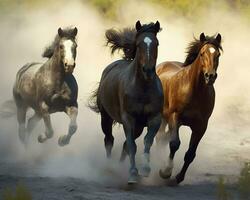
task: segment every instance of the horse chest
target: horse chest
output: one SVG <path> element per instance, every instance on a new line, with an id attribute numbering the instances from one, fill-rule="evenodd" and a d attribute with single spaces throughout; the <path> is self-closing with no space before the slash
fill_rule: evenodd
<path id="1" fill-rule="evenodd" d="M 181 114 L 181 120 L 184 125 L 190 125 L 194 123 L 206 120 L 210 117 L 211 112 L 210 111 L 211 109 L 206 107 L 205 105 L 201 105 L 197 103 L 193 103 L 195 104 L 190 105 L 185 108 Z"/>
<path id="2" fill-rule="evenodd" d="M 127 99 L 128 104 L 127 107 L 128 112 L 134 115 L 139 116 L 146 115 L 150 115 L 153 111 L 154 113 L 154 107 L 150 98 L 145 96 L 141 96 L 139 97 L 131 97 Z"/>
<path id="3" fill-rule="evenodd" d="M 66 84 L 64 84 L 62 88 L 58 91 L 54 91 L 54 93 L 48 98 L 50 99 L 48 104 L 51 112 L 62 111 L 64 110 L 66 106 L 70 104 L 71 100 L 71 92 L 69 88 L 68 88 Z"/>
<path id="4" fill-rule="evenodd" d="M 186 125 L 188 125 L 193 122 L 196 121 L 202 117 L 202 115 L 200 111 L 199 110 L 189 109 L 185 109 L 181 114 L 180 118 L 182 123 Z"/>

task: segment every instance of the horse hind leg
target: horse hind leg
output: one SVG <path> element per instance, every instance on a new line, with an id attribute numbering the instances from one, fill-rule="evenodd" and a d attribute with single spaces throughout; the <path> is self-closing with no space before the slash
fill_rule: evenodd
<path id="1" fill-rule="evenodd" d="M 26 130 L 25 126 L 26 118 L 27 107 L 23 101 L 20 95 L 14 89 L 13 92 L 13 96 L 16 104 L 17 110 L 17 114 L 18 128 L 18 132 L 20 141 L 24 144 L 26 144 Z"/>
<path id="2" fill-rule="evenodd" d="M 38 142 L 41 143 L 45 142 L 48 139 L 52 138 L 54 133 L 51 123 L 50 115 L 48 109 L 49 111 L 49 109 L 48 105 L 44 102 L 43 101 L 40 105 L 41 114 L 44 121 L 45 127 L 45 136 L 41 135 L 38 136 Z"/>
<path id="3" fill-rule="evenodd" d="M 106 111 L 102 110 L 101 113 L 101 124 L 102 130 L 105 136 L 104 141 L 106 152 L 107 159 L 111 157 L 112 147 L 113 149 L 114 138 L 112 134 L 112 130 L 113 120 L 107 113 Z"/>
<path id="4" fill-rule="evenodd" d="M 30 136 L 30 135 L 38 123 L 41 119 L 42 118 L 41 115 L 39 115 L 36 111 L 33 116 L 29 118 L 27 125 L 28 136 Z"/>
<path id="5" fill-rule="evenodd" d="M 169 143 L 170 153 L 168 157 L 168 159 L 166 167 L 162 170 L 159 171 L 159 175 L 164 179 L 168 179 L 171 177 L 173 169 L 173 163 L 175 155 L 175 154 L 178 150 L 180 146 L 179 130 L 178 120 L 178 116 L 177 113 L 173 113 L 170 117 L 169 122 L 168 120 L 169 125 L 170 141 Z"/>
<path id="6" fill-rule="evenodd" d="M 168 143 L 170 138 L 169 137 L 170 135 L 168 130 L 166 133 L 166 130 L 167 122 L 165 118 L 162 118 L 162 120 L 161 125 L 155 138 L 156 139 L 156 143 L 158 147 L 165 147 Z"/>
<path id="7" fill-rule="evenodd" d="M 69 126 L 68 133 L 67 135 L 62 135 L 64 136 L 59 137 L 58 143 L 61 147 L 62 146 L 69 144 L 71 138 L 74 133 L 76 132 L 77 128 L 77 123 L 76 121 L 78 112 L 78 108 L 76 107 L 67 107 L 66 109 L 66 113 L 69 117 L 70 118 L 70 122 Z"/>
<path id="8" fill-rule="evenodd" d="M 22 143 L 26 145 L 27 143 L 27 138 L 25 125 L 26 119 L 27 106 L 24 105 L 20 106 L 22 105 L 18 106 L 17 107 L 17 118 L 19 126 L 18 129 L 19 138 Z"/>

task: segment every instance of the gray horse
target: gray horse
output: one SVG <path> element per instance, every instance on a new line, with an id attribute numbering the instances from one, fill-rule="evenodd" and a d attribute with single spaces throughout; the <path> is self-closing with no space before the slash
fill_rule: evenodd
<path id="1" fill-rule="evenodd" d="M 59 28 L 53 43 L 45 49 L 43 56 L 49 59 L 44 63 L 29 63 L 25 65 L 18 71 L 13 89 L 13 94 L 17 109 L 17 118 L 19 125 L 19 138 L 25 145 L 27 142 L 30 134 L 40 119 L 44 119 L 45 129 L 45 135 L 39 135 L 38 140 L 41 143 L 52 137 L 54 132 L 51 123 L 50 114 L 57 112 L 64 112 L 69 116 L 70 120 L 68 134 L 60 137 L 58 141 L 59 145 L 63 146 L 69 143 L 72 135 L 76 132 L 77 128 L 76 120 L 78 111 L 77 99 L 78 93 L 78 88 L 76 80 L 72 74 L 75 67 L 75 63 L 77 44 L 76 42 L 77 28 L 69 28 L 63 29 Z M 27 127 L 25 126 L 26 122 L 26 112 L 29 107 L 33 108 L 35 112 L 33 116 L 28 120 Z"/>

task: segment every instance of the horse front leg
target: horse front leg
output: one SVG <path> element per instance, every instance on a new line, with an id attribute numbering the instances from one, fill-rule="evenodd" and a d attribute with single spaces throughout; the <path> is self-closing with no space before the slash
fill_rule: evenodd
<path id="1" fill-rule="evenodd" d="M 207 123 L 196 123 L 199 124 L 203 124 L 199 127 L 191 127 L 192 131 L 192 135 L 191 136 L 188 150 L 185 155 L 184 160 L 184 164 L 181 170 L 173 180 L 172 178 L 169 182 L 169 186 L 173 186 L 177 185 L 184 180 L 186 172 L 189 166 L 193 161 L 196 155 L 196 151 L 199 143 L 205 132 L 206 131 Z"/>
<path id="2" fill-rule="evenodd" d="M 170 141 L 169 143 L 170 153 L 168 157 L 167 165 L 162 171 L 162 168 L 159 172 L 159 174 L 162 178 L 167 179 L 171 177 L 173 168 L 173 163 L 175 154 L 179 148 L 180 146 L 179 130 L 178 118 L 178 114 L 176 113 L 172 113 L 169 117 L 168 125 L 169 124 Z"/>
<path id="3" fill-rule="evenodd" d="M 137 183 L 138 179 L 138 170 L 136 166 L 135 159 L 135 155 L 137 150 L 137 146 L 136 146 L 134 134 L 135 130 L 135 120 L 130 115 L 126 114 L 124 114 L 122 118 L 123 126 L 126 137 L 126 142 L 128 150 L 130 162 L 130 168 L 129 173 L 128 184 L 132 184 Z"/>
<path id="4" fill-rule="evenodd" d="M 147 126 L 148 128 L 146 136 L 144 138 L 144 152 L 142 158 L 142 168 L 140 174 L 143 176 L 148 177 L 150 173 L 151 170 L 150 165 L 150 150 L 153 143 L 155 137 L 161 125 L 161 114 L 158 114 L 158 115 L 154 117 L 149 120 L 148 119 Z"/>
<path id="5" fill-rule="evenodd" d="M 76 121 L 78 113 L 78 108 L 73 106 L 71 107 L 66 107 L 66 114 L 69 116 L 70 120 L 68 131 L 68 134 L 66 135 L 60 136 L 58 142 L 58 143 L 60 146 L 64 146 L 68 144 L 69 144 L 71 138 L 74 133 L 76 132 L 77 128 L 77 121 Z"/>
<path id="6" fill-rule="evenodd" d="M 52 127 L 51 122 L 50 116 L 49 109 L 48 105 L 44 102 L 43 101 L 40 105 L 40 109 L 41 115 L 44 121 L 45 127 L 45 136 L 41 135 L 38 136 L 38 142 L 42 143 L 46 141 L 48 139 L 53 137 L 54 132 Z"/>

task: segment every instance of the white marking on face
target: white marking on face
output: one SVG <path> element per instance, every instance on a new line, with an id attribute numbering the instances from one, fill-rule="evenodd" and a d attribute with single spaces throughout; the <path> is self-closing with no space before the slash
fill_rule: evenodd
<path id="1" fill-rule="evenodd" d="M 212 55 L 215 51 L 216 51 L 214 47 L 210 47 L 209 50 Z"/>
<path id="2" fill-rule="evenodd" d="M 151 45 L 152 41 L 149 37 L 145 37 L 144 40 L 144 41 L 147 45 L 147 50 L 148 60 L 149 58 L 149 53 L 150 55 L 149 51 L 150 43 Z"/>
<path id="3" fill-rule="evenodd" d="M 66 40 L 63 42 L 65 53 L 65 58 L 64 58 L 66 63 L 68 64 L 66 65 L 74 65 L 74 61 L 75 63 L 72 51 L 73 42 L 70 40 Z"/>

